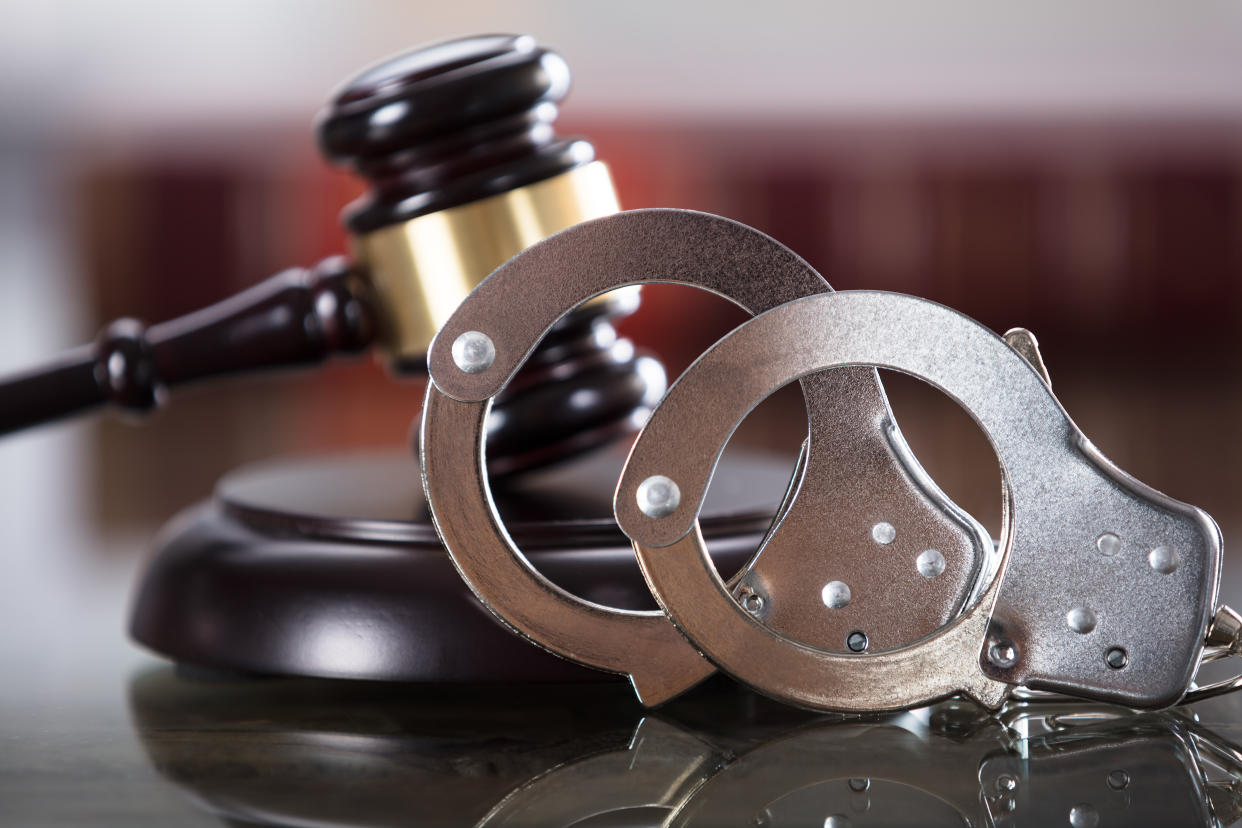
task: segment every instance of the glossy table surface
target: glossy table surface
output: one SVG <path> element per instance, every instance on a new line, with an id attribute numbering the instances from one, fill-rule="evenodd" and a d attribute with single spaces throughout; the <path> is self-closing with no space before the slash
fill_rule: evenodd
<path id="1" fill-rule="evenodd" d="M 941 826 L 1008 825 L 1188 826 L 1236 824 L 1242 817 L 1240 701 L 1226 698 L 1183 713 L 1135 716 L 1114 709 L 1060 704 L 1016 708 L 995 719 L 969 705 L 953 702 L 899 716 L 842 719 L 795 712 L 715 681 L 655 714 L 638 709 L 625 685 L 453 687 L 178 675 L 174 669 L 136 654 L 75 684 L 48 694 L 29 687 L 23 701 L 6 691 L 0 774 L 0 825 L 182 825 L 245 824 L 298 826 L 465 825 Z"/>
<path id="2" fill-rule="evenodd" d="M 982 826 L 1192 826 L 1242 823 L 1242 695 L 1208 702 L 1194 710 L 1139 716 L 1115 709 L 1073 704 L 1020 706 L 994 718 L 963 702 L 877 718 L 818 716 L 786 708 L 716 679 L 658 711 L 642 711 L 625 684 L 429 686 L 301 679 L 261 679 L 181 671 L 130 644 L 123 631 L 134 576 L 151 536 L 101 532 L 82 521 L 56 521 L 44 512 L 55 478 L 6 489 L 0 614 L 0 826 L 282 825 L 287 826 L 469 825 L 596 826 Z M 46 436 L 38 435 L 9 454 L 50 451 Z M 1237 572 L 1227 560 L 1224 596 L 1239 595 Z"/>

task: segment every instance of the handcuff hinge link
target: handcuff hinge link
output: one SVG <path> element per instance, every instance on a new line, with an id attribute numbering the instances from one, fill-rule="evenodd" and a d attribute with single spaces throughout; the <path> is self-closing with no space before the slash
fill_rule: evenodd
<path id="1" fill-rule="evenodd" d="M 1227 605 L 1222 604 L 1218 608 L 1209 624 L 1206 636 L 1206 645 L 1211 646 L 1226 647 L 1231 654 L 1237 654 L 1242 647 L 1242 615 Z"/>

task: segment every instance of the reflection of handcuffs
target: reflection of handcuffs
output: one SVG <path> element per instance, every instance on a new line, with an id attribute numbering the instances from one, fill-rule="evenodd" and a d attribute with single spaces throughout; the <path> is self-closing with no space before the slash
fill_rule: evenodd
<path id="1" fill-rule="evenodd" d="M 537 245 L 500 268 L 467 299 L 433 342 L 422 441 L 423 476 L 437 527 L 459 570 L 483 603 L 519 633 L 574 661 L 630 675 L 644 703 L 658 703 L 693 685 L 716 666 L 759 691 L 801 706 L 844 711 L 901 710 L 961 692 L 996 708 L 1019 686 L 1142 707 L 1164 707 L 1183 698 L 1204 655 L 1236 650 L 1242 618 L 1216 603 L 1220 562 L 1220 532 L 1207 514 L 1159 494 L 1116 469 L 1073 425 L 1050 390 L 1031 337 L 1003 340 L 962 315 L 923 299 L 871 292 L 832 293 L 804 262 L 762 234 L 723 219 L 680 210 L 625 212 L 569 229 Z M 575 598 L 541 577 L 511 543 L 492 505 L 483 464 L 485 416 L 492 400 L 555 319 L 582 301 L 621 285 L 655 281 L 687 283 L 723 294 L 757 315 L 708 350 L 669 391 L 645 426 L 622 475 L 615 501 L 617 521 L 632 540 L 647 582 L 667 615 L 616 611 Z M 756 558 L 729 584 L 715 571 L 697 528 L 696 517 L 721 450 L 743 417 L 773 391 L 802 379 L 812 429 L 790 493 Z M 940 492 L 915 461 L 891 418 L 874 371 L 859 366 L 894 368 L 929 382 L 962 404 L 988 434 L 1001 462 L 1005 497 L 999 561 L 980 529 Z"/>
<path id="2" fill-rule="evenodd" d="M 903 714 L 846 718 L 810 716 L 745 696 L 709 690 L 645 718 L 613 687 L 451 690 L 317 682 L 186 681 L 162 668 L 134 676 L 129 687 L 135 733 L 159 774 L 186 791 L 195 807 L 246 824 L 350 826 L 420 823 L 513 826 L 661 825 L 680 828 L 909 825 L 928 826 L 1125 826 L 1129 828 L 1233 825 L 1242 815 L 1242 751 L 1228 739 L 1237 728 L 1214 729 L 1181 712 L 1136 715 L 1114 707 L 1061 701 L 1017 703 L 996 718 L 958 700 Z"/>
<path id="3" fill-rule="evenodd" d="M 1007 826 L 1203 826 L 1228 825 L 1242 813 L 1237 778 L 1239 763 L 1236 749 L 1211 731 L 1179 716 L 1134 717 L 1111 708 L 1041 709 L 1012 710 L 1002 727 L 993 719 L 956 723 L 956 711 L 939 708 L 864 722 L 811 723 L 734 752 L 715 744 L 714 734 L 691 734 L 669 722 L 648 718 L 639 724 L 628 747 L 566 763 L 520 786 L 497 804 L 479 826 L 520 825 L 637 824 L 687 828 L 733 826 L 740 828 L 822 825 L 826 828 L 860 828 L 865 825 Z"/>
<path id="4" fill-rule="evenodd" d="M 1230 823 L 1240 814 L 1236 785 L 1209 783 L 1206 764 L 1222 770 L 1232 780 L 1239 769 L 1230 747 L 1212 733 L 1174 716 L 1154 717 L 1081 713 L 1082 723 L 1062 726 L 1054 717 L 1020 710 L 1005 731 L 990 723 L 943 735 L 918 716 L 906 715 L 878 722 L 823 725 L 772 741 L 740 757 L 703 785 L 666 825 L 688 828 L 695 826 L 776 826 L 821 824 L 828 828 L 897 824 L 940 825 L 1045 826 L 1210 826 Z M 1018 734 L 1028 726 L 1043 731 L 1028 738 Z"/>

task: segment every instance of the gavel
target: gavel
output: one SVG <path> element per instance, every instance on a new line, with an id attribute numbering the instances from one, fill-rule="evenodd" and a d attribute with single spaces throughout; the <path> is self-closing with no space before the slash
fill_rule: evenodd
<path id="1" fill-rule="evenodd" d="M 220 303 L 151 327 L 128 317 L 108 324 L 93 344 L 79 347 L 40 367 L 0 380 L 0 435 L 106 404 L 137 414 L 159 406 L 170 388 L 201 379 L 321 362 L 331 356 L 377 349 L 397 378 L 425 372 L 425 351 L 434 334 L 472 288 L 503 262 L 554 232 L 619 210 L 609 171 L 587 140 L 555 134 L 558 105 L 570 88 L 566 61 L 526 36 L 492 35 L 448 41 L 399 55 L 362 72 L 339 90 L 317 121 L 318 144 L 328 161 L 348 167 L 368 182 L 369 192 L 345 209 L 342 219 L 351 237 L 352 256 L 333 256 L 310 267 L 288 269 Z M 489 470 L 497 476 L 548 464 L 597 448 L 635 430 L 641 412 L 659 399 L 666 383 L 662 366 L 618 336 L 612 323 L 638 309 L 639 294 L 633 288 L 597 298 L 566 315 L 546 337 L 496 405 L 488 425 Z"/>

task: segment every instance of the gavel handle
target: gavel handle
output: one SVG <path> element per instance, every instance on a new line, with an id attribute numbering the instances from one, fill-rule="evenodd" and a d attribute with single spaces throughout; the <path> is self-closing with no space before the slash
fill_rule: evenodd
<path id="1" fill-rule="evenodd" d="M 74 349 L 49 364 L 0 381 L 0 435 L 109 403 L 136 413 L 158 406 L 167 388 L 198 379 L 275 367 L 317 363 L 336 353 L 351 353 L 367 349 L 374 336 L 374 319 L 358 281 L 343 258 L 332 257 L 309 269 L 294 268 L 280 273 L 239 294 L 191 314 L 147 328 L 135 319 L 120 319 L 107 326 L 94 344 Z"/>

